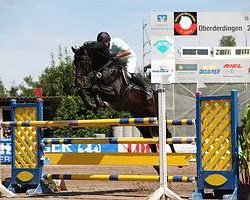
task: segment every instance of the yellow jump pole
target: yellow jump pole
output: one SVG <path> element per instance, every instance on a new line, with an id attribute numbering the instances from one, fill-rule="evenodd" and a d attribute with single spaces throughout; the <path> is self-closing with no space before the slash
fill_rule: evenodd
<path id="1" fill-rule="evenodd" d="M 12 127 L 10 126 L 19 127 L 32 127 L 30 126 L 39 127 L 74 127 L 74 128 L 79 127 L 97 127 L 118 126 L 157 126 L 158 122 L 156 117 L 147 117 L 145 118 L 125 118 L 109 119 L 105 119 L 83 120 L 71 120 L 49 121 L 19 121 L 1 122 L 0 126 L 5 127 Z M 185 119 L 181 120 L 167 120 L 166 123 L 168 125 L 193 125 L 195 124 L 195 120 L 191 119 Z"/>
<path id="2" fill-rule="evenodd" d="M 45 179 L 65 180 L 91 180 L 110 181 L 154 181 L 159 182 L 159 176 L 157 175 L 128 175 L 108 174 L 44 174 L 43 177 Z M 195 182 L 195 177 L 191 176 L 168 176 L 168 182 L 181 182 L 186 183 L 191 182 Z"/>
<path id="3" fill-rule="evenodd" d="M 45 138 L 41 141 L 44 145 L 53 144 L 158 144 L 159 142 L 159 138 L 136 138 L 130 137 L 132 138 Z M 195 142 L 195 138 L 190 138 L 186 137 L 188 138 L 167 138 L 167 144 L 190 144 Z"/>

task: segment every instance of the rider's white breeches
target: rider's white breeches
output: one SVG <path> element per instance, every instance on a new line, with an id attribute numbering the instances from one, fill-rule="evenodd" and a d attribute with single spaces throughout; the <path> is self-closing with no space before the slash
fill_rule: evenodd
<path id="1" fill-rule="evenodd" d="M 133 73 L 135 73 L 136 69 L 137 60 L 136 57 L 130 57 L 127 61 L 127 68 L 128 72 Z"/>

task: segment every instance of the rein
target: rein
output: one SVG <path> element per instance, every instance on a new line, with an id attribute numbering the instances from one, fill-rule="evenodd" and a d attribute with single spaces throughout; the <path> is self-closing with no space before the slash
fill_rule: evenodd
<path id="1" fill-rule="evenodd" d="M 105 68 L 113 62 L 111 60 L 109 61 L 103 66 L 99 69 L 98 70 L 94 70 L 92 71 L 93 75 L 92 73 L 91 78 L 96 77 L 98 79 L 100 79 L 102 77 L 102 73 L 101 73 L 104 68 Z"/>
<path id="2" fill-rule="evenodd" d="M 98 79 L 102 77 L 102 73 L 101 72 L 108 66 L 113 62 L 113 60 L 109 60 L 106 64 L 99 69 L 94 71 L 93 72 L 92 78 L 94 76 L 96 76 Z M 125 68 L 125 66 L 122 66 L 122 68 Z"/>
<path id="3" fill-rule="evenodd" d="M 110 65 L 113 61 L 111 60 L 109 60 L 106 64 L 99 69 L 93 72 L 97 73 L 100 72 L 105 68 Z"/>

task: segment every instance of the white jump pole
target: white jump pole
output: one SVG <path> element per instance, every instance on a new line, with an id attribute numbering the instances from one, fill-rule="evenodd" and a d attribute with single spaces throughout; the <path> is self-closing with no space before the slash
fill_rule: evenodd
<path id="1" fill-rule="evenodd" d="M 181 200 L 182 198 L 180 197 L 168 188 L 167 181 L 167 161 L 166 154 L 167 156 L 166 145 L 166 105 L 166 98 L 165 89 L 164 89 L 162 84 L 159 84 L 158 93 L 158 115 L 159 135 L 159 148 L 160 168 L 160 187 L 154 192 L 150 195 L 148 199 L 151 200 L 168 199 L 168 198 L 176 200 Z"/>

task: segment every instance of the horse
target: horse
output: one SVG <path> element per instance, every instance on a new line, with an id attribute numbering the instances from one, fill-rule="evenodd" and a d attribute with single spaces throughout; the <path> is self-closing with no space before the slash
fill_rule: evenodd
<path id="1" fill-rule="evenodd" d="M 147 103 L 146 98 L 146 94 L 144 90 L 130 80 L 130 77 L 124 65 L 115 60 L 110 59 L 108 56 L 106 58 L 98 49 L 92 48 L 88 48 L 84 46 L 84 45 L 77 49 L 72 47 L 72 51 L 74 52 L 74 57 L 73 64 L 75 65 L 76 73 L 76 83 L 77 87 L 83 88 L 86 81 L 86 77 L 90 72 L 91 76 L 92 94 L 97 103 L 101 99 L 106 102 L 116 110 L 121 111 L 129 112 L 133 117 L 158 117 L 158 97 L 157 93 L 154 89 L 150 88 L 151 93 L 151 97 Z M 147 127 L 137 126 L 143 137 L 144 138 L 151 138 L 158 135 L 158 127 Z M 150 144 L 150 148 L 152 152 L 157 152 L 157 146 L 154 144 Z M 85 92 L 81 92 L 80 95 L 84 102 L 86 102 L 86 96 Z M 166 134 L 169 139 L 172 135 L 168 128 L 166 128 Z M 172 152 L 175 153 L 176 152 L 172 143 L 170 146 Z M 102 58 L 98 61 L 98 58 Z"/>

